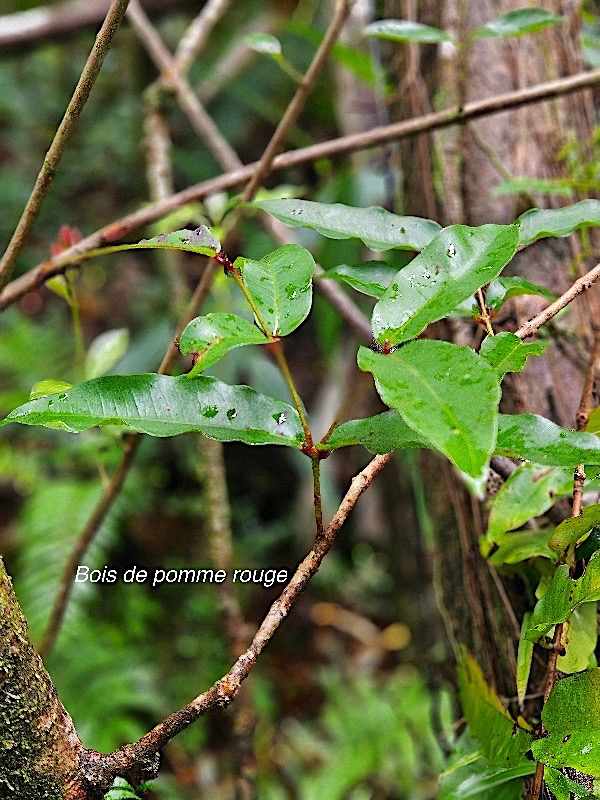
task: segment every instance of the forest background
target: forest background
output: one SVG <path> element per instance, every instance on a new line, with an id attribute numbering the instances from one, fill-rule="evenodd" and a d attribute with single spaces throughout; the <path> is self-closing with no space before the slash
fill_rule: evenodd
<path id="1" fill-rule="evenodd" d="M 29 400 L 99 376 L 154 373 L 169 352 L 174 375 L 189 371 L 193 359 L 176 355 L 172 342 L 192 297 L 198 313 L 238 311 L 242 303 L 234 281 L 200 255 L 174 250 L 131 250 L 61 266 L 57 260 L 84 237 L 103 232 L 88 248 L 207 225 L 232 257 L 260 259 L 284 242 L 299 242 L 335 280 L 318 280 L 311 316 L 286 343 L 286 353 L 313 429 L 324 435 L 332 419 L 363 418 L 384 410 L 369 374 L 356 370 L 356 344 L 369 343 L 372 298 L 356 292 L 356 265 L 369 261 L 379 280 L 409 263 L 412 252 L 365 246 L 357 235 L 323 236 L 318 224 L 291 229 L 247 206 L 237 215 L 240 190 L 261 201 L 292 198 L 390 210 L 451 225 L 509 224 L 530 208 L 558 208 L 595 198 L 599 188 L 597 114 L 600 59 L 600 14 L 596 3 L 539 2 L 546 24 L 469 39 L 469 32 L 531 3 L 391 0 L 383 2 L 131 2 L 68 140 L 36 219 L 20 239 L 12 237 L 109 4 L 65 2 L 43 5 L 3 0 L 0 4 L 0 240 L 7 249 L 0 271 L 6 286 L 0 294 L 0 416 Z M 476 499 L 444 457 L 425 450 L 400 449 L 358 502 L 334 545 L 227 709 L 212 707 L 162 748 L 161 767 L 146 796 L 162 800 L 229 799 L 421 800 L 467 796 L 447 761 L 465 725 L 455 686 L 460 644 L 475 655 L 490 686 L 514 713 L 517 691 L 517 652 L 524 610 L 531 607 L 531 565 L 491 565 L 480 553 L 492 496 L 516 465 L 496 457 L 486 500 Z M 224 675 L 247 645 L 284 584 L 271 569 L 291 575 L 314 543 L 313 481 L 301 452 L 289 448 L 215 442 L 193 432 L 170 438 L 129 438 L 121 427 L 101 428 L 74 435 L 50 428 L 7 426 L 0 440 L 0 549 L 34 642 L 85 747 L 107 754 L 140 737 Z M 593 289 L 547 327 L 545 353 L 505 381 L 502 411 L 540 414 L 569 429 L 576 428 L 586 374 L 593 376 L 586 410 L 598 405 L 594 391 L 597 315 Z M 562 238 L 545 238 L 516 256 L 508 272 L 525 279 L 491 319 L 484 309 L 435 322 L 426 335 L 477 348 L 490 324 L 514 332 L 599 262 L 593 215 Z M 266 347 L 232 350 L 209 374 L 289 403 L 289 391 Z M 322 461 L 321 498 L 325 523 L 335 514 L 353 477 L 372 462 L 364 447 L 356 446 Z M 532 530 L 569 517 L 572 480 L 563 478 L 556 507 L 527 506 Z M 276 129 L 283 134 L 274 151 L 297 150 L 301 156 L 268 163 L 249 193 L 244 165 L 261 161 Z M 473 797 L 519 798 L 524 771 L 494 786 L 481 781 Z M 222 584 L 167 581 L 167 571 L 203 568 L 227 572 Z M 529 701 L 539 701 L 546 679 L 545 658 L 535 655 Z M 391 35 L 371 27 L 381 18 L 421 23 Z M 131 567 L 165 575 L 160 582 L 122 580 Z M 437 111 L 467 109 L 457 126 Z M 118 781 L 111 797 L 135 795 Z M 540 97 L 519 94 L 540 85 Z M 476 103 L 500 97 L 496 108 Z M 383 131 L 398 122 L 396 136 Z"/>

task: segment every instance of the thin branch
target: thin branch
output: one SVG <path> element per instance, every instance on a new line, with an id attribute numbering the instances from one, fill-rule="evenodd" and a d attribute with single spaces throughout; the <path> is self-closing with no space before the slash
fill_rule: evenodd
<path id="1" fill-rule="evenodd" d="M 67 145 L 69 138 L 88 99 L 105 57 L 111 45 L 113 38 L 126 11 L 129 0 L 113 0 L 109 10 L 98 34 L 93 48 L 88 58 L 74 92 L 44 160 L 31 194 L 14 233 L 0 262 L 0 286 L 4 286 L 13 271 L 16 260 L 36 219 L 53 180 L 56 170 Z"/>
<path id="2" fill-rule="evenodd" d="M 132 434 L 126 438 L 121 459 L 109 483 L 106 487 L 93 512 L 79 536 L 63 570 L 59 583 L 59 587 L 41 643 L 37 649 L 42 658 L 46 658 L 53 648 L 62 624 L 74 583 L 74 578 L 85 554 L 96 535 L 118 495 L 128 473 L 141 439 L 138 434 Z"/>
<path id="3" fill-rule="evenodd" d="M 213 28 L 231 4 L 231 0 L 209 0 L 188 27 L 178 44 L 174 57 L 176 71 L 181 75 L 185 75 L 204 46 Z"/>
<path id="4" fill-rule="evenodd" d="M 113 475 L 86 524 L 79 536 L 63 570 L 59 583 L 59 588 L 50 615 L 49 621 L 38 651 L 45 658 L 52 650 L 63 622 L 77 569 L 119 493 L 128 474 L 141 439 L 141 434 L 134 433 L 127 437 L 121 459 Z M 206 267 L 184 314 L 177 324 L 177 335 L 181 332 L 190 320 L 194 317 L 208 295 L 217 268 L 210 261 Z M 169 374 L 178 353 L 176 345 L 172 342 L 158 370 L 159 374 Z"/>
<path id="5" fill-rule="evenodd" d="M 227 170 L 237 170 L 242 164 L 236 153 L 223 136 L 196 96 L 186 80 L 178 73 L 174 58 L 156 32 L 138 0 L 131 0 L 127 15 L 129 20 L 161 73 L 161 81 L 165 86 L 174 88 L 180 103 L 195 131 L 206 144 L 208 148 L 221 167 Z"/>
<path id="6" fill-rule="evenodd" d="M 329 54 L 340 34 L 350 10 L 352 0 L 336 0 L 335 11 L 324 38 L 304 76 L 292 100 L 288 106 L 258 164 L 243 193 L 242 200 L 247 203 L 254 197 L 258 188 L 272 169 L 273 162 L 276 155 L 283 146 L 291 128 L 298 118 L 306 102 L 307 98 L 321 73 Z"/>
<path id="7" fill-rule="evenodd" d="M 569 289 L 553 303 L 533 318 L 521 326 L 515 333 L 519 338 L 524 339 L 532 335 L 543 325 L 569 304 L 580 294 L 589 288 L 600 279 L 600 263 L 590 271 L 575 281 Z"/>
<path id="8" fill-rule="evenodd" d="M 600 83 L 600 69 L 527 88 L 466 105 L 462 112 L 450 109 L 414 119 L 375 128 L 370 131 L 338 138 L 276 156 L 271 165 L 271 172 L 279 171 L 318 159 L 340 155 L 375 146 L 394 139 L 400 139 L 477 118 L 589 88 Z M 92 249 L 121 240 L 135 230 L 162 217 L 183 205 L 242 184 L 250 178 L 259 165 L 255 162 L 190 187 L 158 203 L 151 204 L 100 229 L 57 257 L 48 260 L 13 281 L 0 292 L 0 311 L 40 285 L 50 277 L 63 271 L 65 265 L 74 263 L 76 257 Z"/>
<path id="9" fill-rule="evenodd" d="M 124 746 L 114 753 L 105 755 L 87 751 L 83 757 L 83 769 L 92 783 L 100 788 L 107 786 L 116 774 L 125 776 L 140 764 L 149 762 L 162 746 L 213 707 L 222 707 L 231 703 L 262 652 L 310 579 L 318 570 L 324 558 L 331 548 L 339 531 L 362 493 L 369 487 L 375 477 L 392 458 L 393 454 L 377 455 L 353 480 L 350 487 L 332 520 L 297 569 L 278 599 L 274 601 L 247 650 L 243 653 L 225 676 L 183 708 L 171 714 L 135 743 Z"/>
<path id="10" fill-rule="evenodd" d="M 579 431 L 584 430 L 588 420 L 592 404 L 593 390 L 600 351 L 600 333 L 596 329 L 593 347 L 587 365 L 581 397 L 576 417 L 576 426 Z M 564 629 L 564 623 L 558 623 L 555 627 L 552 645 L 548 658 L 544 687 L 543 703 L 546 703 L 557 680 L 557 664 L 559 655 L 563 652 L 562 640 Z M 582 511 L 583 490 L 586 476 L 583 464 L 576 467 L 574 472 L 572 518 L 580 515 Z M 541 761 L 536 764 L 536 769 L 529 793 L 531 800 L 540 800 L 542 792 L 545 765 Z M 571 564 L 571 577 L 574 570 L 575 558 L 573 552 L 568 551 L 563 560 Z M 540 729 L 540 736 L 544 735 L 544 726 L 541 722 Z"/>
<path id="11" fill-rule="evenodd" d="M 110 7 L 110 0 L 94 0 L 94 2 L 82 2 L 82 0 L 67 0 L 67 2 L 49 4 L 0 16 L 0 50 L 3 56 L 8 51 L 18 49 L 21 55 L 25 47 L 32 47 L 45 41 L 55 41 L 77 34 L 86 29 L 100 26 Z M 163 14 L 170 9 L 186 5 L 186 0 L 142 0 L 146 12 L 154 14 L 159 13 Z"/>

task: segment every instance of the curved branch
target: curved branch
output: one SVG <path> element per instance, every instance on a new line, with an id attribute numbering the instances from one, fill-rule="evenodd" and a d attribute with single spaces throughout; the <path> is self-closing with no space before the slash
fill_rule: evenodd
<path id="1" fill-rule="evenodd" d="M 544 324 L 557 314 L 575 299 L 579 294 L 588 289 L 600 279 L 600 263 L 590 271 L 575 281 L 571 287 L 560 297 L 553 303 L 533 318 L 521 326 L 515 333 L 519 338 L 524 339 L 532 335 Z"/>
<path id="2" fill-rule="evenodd" d="M 130 770 L 138 768 L 140 763 L 150 762 L 160 748 L 210 709 L 217 706 L 223 707 L 231 703 L 260 655 L 310 579 L 318 570 L 325 556 L 331 548 L 339 531 L 362 493 L 369 487 L 375 477 L 392 458 L 394 453 L 376 456 L 353 480 L 336 513 L 322 535 L 317 537 L 313 548 L 300 564 L 280 596 L 273 603 L 248 648 L 238 659 L 226 675 L 180 710 L 173 713 L 135 743 L 124 746 L 117 751 L 106 755 L 88 750 L 81 758 L 81 767 L 89 782 L 104 790 L 109 786 L 115 775 L 127 776 Z"/>
<path id="3" fill-rule="evenodd" d="M 16 260 L 37 217 L 43 202 L 49 190 L 56 170 L 64 152 L 69 138 L 88 98 L 113 39 L 126 11 L 129 0 L 113 0 L 62 120 L 46 155 L 32 191 L 16 229 L 0 262 L 0 286 L 4 285 L 12 273 Z"/>
<path id="4" fill-rule="evenodd" d="M 378 127 L 370 131 L 338 138 L 276 156 L 271 165 L 271 172 L 279 171 L 301 164 L 376 146 L 385 142 L 404 138 L 456 124 L 463 124 L 468 120 L 498 113 L 521 106 L 554 98 L 600 84 L 600 73 L 599 69 L 467 104 L 462 111 L 450 109 L 409 120 Z M 67 265 L 75 265 L 87 251 L 120 240 L 135 230 L 164 216 L 183 205 L 240 185 L 249 180 L 258 166 L 256 162 L 192 186 L 162 201 L 151 204 L 100 229 L 57 257 L 48 260 L 8 284 L 0 294 L 0 311 L 42 284 L 49 278 L 62 272 Z"/>

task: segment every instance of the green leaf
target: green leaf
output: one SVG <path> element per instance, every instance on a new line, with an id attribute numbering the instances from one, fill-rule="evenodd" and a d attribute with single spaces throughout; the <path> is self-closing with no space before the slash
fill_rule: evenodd
<path id="1" fill-rule="evenodd" d="M 372 261 L 357 265 L 349 265 L 343 264 L 327 271 L 323 277 L 327 279 L 333 278 L 342 280 L 361 293 L 377 298 L 381 298 L 398 271 L 397 267 L 383 262 Z"/>
<path id="2" fill-rule="evenodd" d="M 597 629 L 598 616 L 596 603 L 584 603 L 574 610 L 570 618 L 564 625 L 562 640 L 566 650 L 565 654 L 558 657 L 557 668 L 561 673 L 570 674 L 596 666 L 594 654 L 598 638 Z"/>
<path id="3" fill-rule="evenodd" d="M 267 33 L 254 33 L 246 36 L 245 39 L 245 43 L 249 48 L 258 53 L 271 56 L 282 56 L 282 51 L 281 44 L 275 36 Z"/>
<path id="4" fill-rule="evenodd" d="M 546 27 L 554 25 L 562 21 L 564 18 L 540 8 L 524 8 L 509 12 L 493 20 L 486 24 L 471 31 L 470 36 L 474 39 L 500 37 L 505 38 L 518 36 L 538 31 Z"/>
<path id="5" fill-rule="evenodd" d="M 544 773 L 544 781 L 557 800 L 579 800 L 579 798 L 597 798 L 596 792 L 587 789 L 579 783 L 573 780 L 563 773 L 556 769 L 546 766 Z"/>
<path id="6" fill-rule="evenodd" d="M 428 440 L 422 437 L 406 424 L 398 412 L 388 411 L 372 417 L 347 421 L 336 427 L 323 449 L 334 449 L 351 445 L 361 444 L 370 452 L 374 454 L 384 454 L 397 449 L 408 448 L 430 448 L 431 444 Z"/>
<path id="7" fill-rule="evenodd" d="M 591 558 L 582 577 L 576 580 L 569 578 L 569 567 L 565 565 L 559 566 L 556 570 L 551 585 L 537 603 L 532 614 L 530 626 L 525 637 L 535 642 L 550 631 L 557 624 L 566 622 L 573 612 L 581 603 L 594 602 L 600 599 L 600 553 L 596 553 Z"/>
<path id="8" fill-rule="evenodd" d="M 533 773 L 535 769 L 533 762 L 524 760 L 517 767 L 508 768 L 492 766 L 488 760 L 482 756 L 467 726 L 459 738 L 449 766 L 440 774 L 440 789 L 436 800 L 463 800 L 463 798 L 475 797 L 479 800 L 520 800 L 524 781 L 519 779 Z"/>
<path id="9" fill-rule="evenodd" d="M 530 761 L 522 761 L 518 766 L 506 769 L 501 767 L 492 767 L 486 759 L 479 759 L 472 768 L 464 767 L 459 775 L 453 776 L 453 781 L 446 780 L 442 784 L 441 790 L 436 800 L 467 800 L 467 798 L 477 797 L 481 800 L 519 800 L 522 796 L 523 781 L 518 779 L 533 774 L 536 766 Z"/>
<path id="10" fill-rule="evenodd" d="M 531 744 L 535 758 L 554 768 L 571 767 L 593 777 L 600 777 L 600 669 L 593 669 L 558 681 L 552 690 L 542 713 L 542 718 L 547 735 Z"/>
<path id="11" fill-rule="evenodd" d="M 548 539 L 551 532 L 547 529 L 529 530 L 505 534 L 501 540 L 500 546 L 488 559 L 493 565 L 498 566 L 505 564 L 515 564 L 536 557 L 542 557 L 547 558 L 554 562 L 557 558 L 556 553 L 548 547 Z M 489 544 L 484 540 L 481 548 L 489 553 Z"/>
<path id="12" fill-rule="evenodd" d="M 47 379 L 49 380 L 38 381 L 32 388 L 28 399 L 33 400 L 37 398 L 60 393 L 69 389 L 72 388 L 72 384 L 59 380 Z"/>
<path id="13" fill-rule="evenodd" d="M 496 371 L 501 379 L 508 372 L 518 372 L 523 369 L 529 356 L 542 356 L 547 343 L 543 340 L 525 344 L 514 334 L 510 332 L 502 332 L 492 336 L 487 336 L 481 345 L 480 354 Z"/>
<path id="14" fill-rule="evenodd" d="M 600 435 L 600 406 L 591 411 L 589 416 L 588 421 L 585 427 L 585 431 L 596 435 Z"/>
<path id="15" fill-rule="evenodd" d="M 378 342 L 394 345 L 417 336 L 432 322 L 442 319 L 479 288 L 497 276 L 515 254 L 518 237 L 517 226 L 485 225 L 475 228 L 455 224 L 441 231 L 408 266 L 399 271 L 383 297 L 375 306 L 372 318 L 373 333 Z"/>
<path id="16" fill-rule="evenodd" d="M 258 261 L 247 259 L 240 259 L 242 276 L 245 284 L 253 298 L 263 321 L 273 338 L 287 335 L 297 328 L 308 316 L 312 302 L 312 280 L 315 264 L 311 254 L 304 248 L 298 245 L 292 244 L 283 246 Z"/>
<path id="17" fill-rule="evenodd" d="M 193 377 L 219 361 L 228 351 L 244 345 L 255 344 L 263 344 L 270 341 L 254 324 L 237 315 L 217 312 L 196 318 L 189 323 L 181 335 L 179 345 L 180 352 L 185 355 L 198 354 L 193 369 L 188 373 L 188 377 Z"/>
<path id="18" fill-rule="evenodd" d="M 523 278 L 517 276 L 513 277 L 501 277 L 491 282 L 486 291 L 486 304 L 493 313 L 496 313 L 507 299 L 514 296 L 523 295 L 537 295 L 542 296 L 551 301 L 555 300 L 556 296 L 543 286 L 529 282 Z"/>
<path id="19" fill-rule="evenodd" d="M 506 532 L 520 527 L 530 519 L 541 515 L 554 504 L 556 491 L 572 484 L 572 477 L 559 470 L 540 466 L 535 464 L 527 463 L 520 465 L 504 483 L 490 502 L 490 513 L 486 537 L 487 543 L 503 543 L 502 535 Z"/>
<path id="20" fill-rule="evenodd" d="M 405 216 L 397 216 L 380 207 L 357 208 L 341 204 L 326 204 L 303 200 L 281 199 L 283 200 L 255 201 L 252 205 L 262 209 L 289 226 L 311 228 L 331 239 L 344 239 L 359 238 L 372 250 L 383 251 L 391 249 L 422 250 L 442 228 L 438 223 L 424 218 Z"/>
<path id="21" fill-rule="evenodd" d="M 583 227 L 600 225 L 600 200 L 587 199 L 566 207 L 555 209 L 531 209 L 520 216 L 517 220 L 520 229 L 519 242 L 521 246 L 530 244 L 541 238 L 550 237 L 564 237 Z"/>
<path id="22" fill-rule="evenodd" d="M 530 461 L 548 466 L 573 467 L 581 464 L 600 465 L 600 439 L 592 434 L 565 429 L 541 416 L 529 414 L 503 415 L 499 415 L 496 454 Z"/>
<path id="23" fill-rule="evenodd" d="M 486 290 L 485 295 L 486 305 L 493 314 L 497 313 L 505 301 L 511 297 L 519 295 L 539 295 L 553 301 L 556 297 L 544 287 L 530 282 L 520 277 L 502 277 L 490 282 Z M 480 317 L 480 309 L 476 296 L 471 296 L 457 307 L 456 312 L 462 315 Z"/>
<path id="24" fill-rule="evenodd" d="M 600 504 L 594 504 L 583 508 L 579 516 L 570 518 L 560 523 L 549 541 L 550 548 L 559 554 L 563 554 L 570 546 L 575 544 L 587 534 L 596 526 L 600 524 Z"/>
<path id="25" fill-rule="evenodd" d="M 199 431 L 212 438 L 222 441 L 240 441 L 250 444 L 279 444 L 297 447 L 304 438 L 299 416 L 289 405 L 260 394 L 246 386 L 231 386 L 206 375 L 190 379 L 186 375 L 174 377 L 146 373 L 145 375 L 107 376 L 88 381 L 58 395 L 31 401 L 12 411 L 0 424 L 12 422 L 50 427 L 75 432 L 99 425 L 122 424 L 135 431 L 161 437 L 192 431 Z"/>
<path id="26" fill-rule="evenodd" d="M 476 661 L 463 649 L 461 653 L 458 674 L 459 691 L 462 709 L 472 734 L 478 741 L 483 755 L 495 766 L 506 768 L 513 768 L 519 766 L 524 754 L 530 748 L 531 738 L 527 732 L 520 728 L 505 709 L 496 693 L 487 683 Z"/>
<path id="27" fill-rule="evenodd" d="M 86 379 L 96 378 L 106 374 L 119 362 L 126 352 L 129 342 L 129 330 L 121 328 L 107 331 L 97 336 L 91 343 L 87 353 L 84 368 L 84 372 Z"/>
<path id="28" fill-rule="evenodd" d="M 525 633 L 529 626 L 531 612 L 525 612 L 522 623 L 518 647 L 516 676 L 518 700 L 520 705 L 523 704 L 527 690 L 534 647 L 534 643 L 525 638 Z"/>
<path id="29" fill-rule="evenodd" d="M 357 356 L 360 369 L 373 372 L 379 394 L 386 404 L 400 413 L 407 425 L 431 442 L 433 447 L 443 453 L 461 470 L 482 483 L 486 481 L 489 458 L 495 444 L 497 421 L 497 411 L 500 395 L 499 382 L 493 369 L 470 348 L 440 341 L 420 340 L 408 344 L 395 352 L 385 355 L 361 346 Z"/>
<path id="30" fill-rule="evenodd" d="M 437 43 L 447 41 L 452 41 L 452 37 L 448 34 L 440 29 L 417 22 L 408 20 L 386 19 L 369 24 L 364 31 L 365 35 L 394 41 L 405 42 L 430 43 Z"/>
<path id="31" fill-rule="evenodd" d="M 212 256 L 221 251 L 221 245 L 206 226 L 203 225 L 193 230 L 182 230 L 161 234 L 155 237 L 142 240 L 137 244 L 123 246 L 129 249 L 141 248 L 146 249 L 162 248 L 182 250 Z"/>

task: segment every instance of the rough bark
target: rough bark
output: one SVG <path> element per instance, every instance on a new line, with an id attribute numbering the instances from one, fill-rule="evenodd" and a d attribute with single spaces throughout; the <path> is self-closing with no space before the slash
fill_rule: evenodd
<path id="1" fill-rule="evenodd" d="M 437 163 L 423 164 L 416 146 L 404 160 L 407 203 L 402 212 L 425 215 L 423 169 L 432 169 L 440 208 L 439 220 L 445 224 L 510 223 L 532 204 L 517 196 L 492 197 L 491 189 L 508 175 L 544 178 L 563 176 L 564 168 L 555 157 L 569 134 L 581 142 L 590 141 L 593 127 L 592 92 L 499 114 L 464 127 L 454 127 L 435 134 Z M 485 511 L 470 498 L 451 469 L 446 471 L 445 486 L 436 473 L 427 486 L 441 540 L 438 547 L 439 571 L 453 635 L 476 655 L 490 681 L 502 694 L 513 695 L 517 632 L 508 604 L 509 596 L 518 618 L 524 609 L 519 608 L 522 584 L 500 583 L 479 553 L 478 540 L 485 522 Z M 466 49 L 446 47 L 422 51 L 419 80 L 426 83 L 433 106 L 441 108 L 481 99 L 582 70 L 578 39 L 579 3 L 551 0 L 531 3 L 567 17 L 562 25 L 512 40 L 478 40 Z M 506 379 L 502 411 L 531 412 L 544 415 L 567 427 L 573 427 L 583 379 L 585 353 L 574 350 L 574 332 L 583 351 L 592 337 L 589 300 L 576 302 L 567 314 L 564 336 L 548 348 L 545 358 L 532 359 L 524 372 Z M 520 253 L 508 270 L 560 293 L 573 281 L 576 246 L 568 240 L 544 240 Z M 446 0 L 441 4 L 428 1 L 419 5 L 419 21 L 441 26 L 462 41 L 470 29 L 525 4 L 520 0 Z M 496 323 L 497 329 L 513 330 L 546 304 L 541 298 L 525 297 L 514 300 Z M 483 335 L 474 324 L 460 322 L 437 334 L 477 347 Z M 403 17 L 412 4 L 407 0 L 388 0 L 387 17 Z M 534 195 L 535 206 L 557 205 L 556 199 Z M 404 102 L 399 108 L 401 116 L 410 116 L 410 104 Z"/>
<path id="2" fill-rule="evenodd" d="M 28 638 L 26 621 L 21 611 L 3 563 L 0 558 L 0 707 L 2 711 L 0 718 L 0 796 L 18 798 L 22 800 L 83 800 L 86 796 L 77 777 L 79 757 L 83 749 L 70 717 L 62 705 L 50 678 Z"/>

